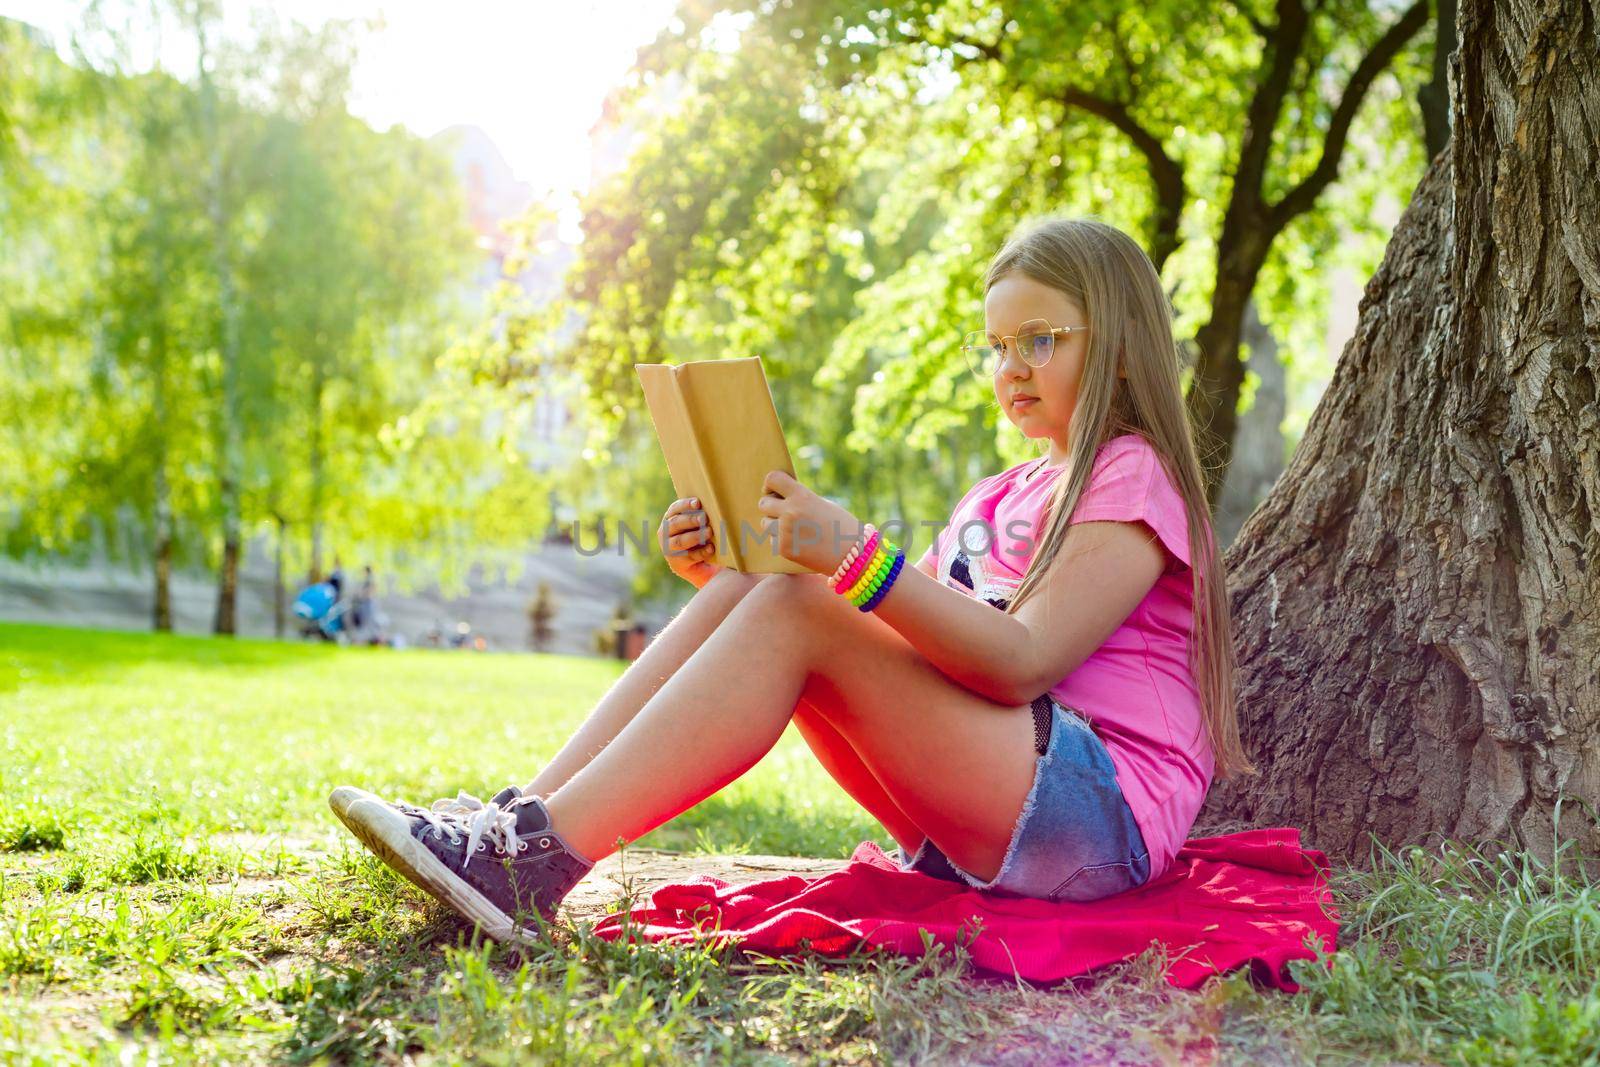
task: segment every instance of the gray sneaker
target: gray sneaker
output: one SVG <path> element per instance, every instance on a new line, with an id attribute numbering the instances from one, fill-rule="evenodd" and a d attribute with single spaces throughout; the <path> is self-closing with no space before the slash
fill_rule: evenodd
<path id="1" fill-rule="evenodd" d="M 386 801 L 369 791 L 351 786 L 339 786 L 329 796 L 330 807 L 347 828 L 359 836 L 357 829 L 346 816 L 348 812 L 357 800 L 365 799 L 385 804 L 408 816 L 422 816 L 424 811 L 462 815 L 467 815 L 473 810 L 484 807 L 485 803 L 463 791 L 455 798 L 445 798 L 435 801 L 428 810 L 401 800 Z M 491 802 L 498 803 L 503 809 L 511 800 L 523 795 L 519 786 L 509 785 L 491 798 Z"/>
<path id="2" fill-rule="evenodd" d="M 335 790 L 329 804 L 356 836 L 387 864 L 497 940 L 538 938 L 538 929 L 519 920 L 536 913 L 549 922 L 562 898 L 593 866 L 552 829 L 549 814 L 541 798 L 510 785 L 486 802 L 464 792 L 426 808 L 399 802 L 386 802 L 367 792 L 346 787 Z"/>

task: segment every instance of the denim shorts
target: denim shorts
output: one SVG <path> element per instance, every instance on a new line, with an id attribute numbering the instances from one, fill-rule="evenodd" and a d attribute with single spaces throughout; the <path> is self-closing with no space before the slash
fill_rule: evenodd
<path id="1" fill-rule="evenodd" d="M 1103 743 L 1083 714 L 1045 695 L 1034 702 L 1038 735 L 1043 751 L 1037 759 L 1033 781 L 997 875 L 987 882 L 956 866 L 926 837 L 909 862 L 902 848 L 897 854 L 901 867 L 1007 895 L 1059 901 L 1086 902 L 1136 888 L 1149 879 L 1149 852 L 1115 777 L 1115 768 Z"/>

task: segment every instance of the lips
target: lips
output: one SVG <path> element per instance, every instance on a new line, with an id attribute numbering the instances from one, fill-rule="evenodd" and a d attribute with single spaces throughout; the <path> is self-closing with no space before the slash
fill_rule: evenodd
<path id="1" fill-rule="evenodd" d="M 1013 409 L 1023 409 L 1037 402 L 1038 398 L 1033 396 L 1018 395 L 1012 398 L 1012 403 Z"/>

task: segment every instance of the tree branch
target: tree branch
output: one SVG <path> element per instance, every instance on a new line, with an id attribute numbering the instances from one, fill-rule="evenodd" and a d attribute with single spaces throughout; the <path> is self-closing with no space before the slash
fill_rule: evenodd
<path id="1" fill-rule="evenodd" d="M 1389 28 L 1361 61 L 1348 82 L 1333 115 L 1318 164 L 1310 174 L 1269 209 L 1269 229 L 1272 234 L 1278 233 L 1292 220 L 1312 207 L 1321 193 L 1337 175 L 1351 123 L 1372 83 L 1406 44 L 1425 24 L 1429 16 L 1429 0 L 1417 0 L 1401 18 Z"/>
<path id="2" fill-rule="evenodd" d="M 1140 124 L 1125 104 L 1073 87 L 1067 87 L 1059 97 L 1064 107 L 1075 107 L 1101 118 L 1126 135 L 1135 148 L 1144 156 L 1157 194 L 1158 214 L 1150 255 L 1157 269 L 1177 246 L 1177 225 L 1187 198 L 1183 167 L 1167 153 L 1160 138 Z"/>
<path id="3" fill-rule="evenodd" d="M 1273 133 L 1301 48 L 1308 23 L 1305 12 L 1297 0 L 1277 0 L 1278 20 L 1275 33 L 1267 42 L 1269 69 L 1250 101 L 1236 170 L 1229 214 L 1238 206 L 1254 214 L 1260 209 L 1263 179 Z"/>

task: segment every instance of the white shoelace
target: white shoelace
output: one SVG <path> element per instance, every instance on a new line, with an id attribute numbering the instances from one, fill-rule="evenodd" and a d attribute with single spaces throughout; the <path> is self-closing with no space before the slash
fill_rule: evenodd
<path id="1" fill-rule="evenodd" d="M 429 810 L 409 805 L 405 806 L 410 812 L 426 821 L 436 834 L 442 833 L 454 844 L 464 831 L 467 835 L 467 843 L 461 867 L 465 867 L 482 840 L 493 844 L 497 854 L 512 854 L 523 851 L 527 846 L 516 830 L 516 809 L 536 799 L 534 794 L 515 798 L 504 808 L 494 801 L 485 802 L 462 790 L 457 797 L 437 800 Z"/>

